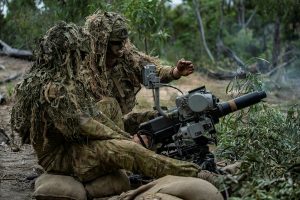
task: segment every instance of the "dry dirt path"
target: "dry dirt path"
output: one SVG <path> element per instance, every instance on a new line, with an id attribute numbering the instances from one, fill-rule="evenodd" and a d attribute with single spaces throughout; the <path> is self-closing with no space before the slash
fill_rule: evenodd
<path id="1" fill-rule="evenodd" d="M 4 142 L 0 140 L 0 200 L 20 200 L 31 199 L 31 193 L 33 186 L 33 182 L 32 177 L 35 173 L 36 163 L 36 158 L 33 150 L 30 145 L 23 145 L 19 150 L 15 147 L 20 145 L 19 141 L 17 136 L 15 139 L 16 146 L 12 146 L 4 144 Z M 0 127 L 11 139 L 12 135 L 10 125 L 10 115 L 11 107 L 13 103 L 10 96 L 16 83 L 21 80 L 21 75 L 19 78 L 9 82 L 0 85 L 0 94 L 5 96 L 6 103 L 0 105 Z M 11 58 L 7 57 L 0 57 L 0 80 L 4 80 L 17 75 L 22 74 L 29 68 L 30 62 Z"/>

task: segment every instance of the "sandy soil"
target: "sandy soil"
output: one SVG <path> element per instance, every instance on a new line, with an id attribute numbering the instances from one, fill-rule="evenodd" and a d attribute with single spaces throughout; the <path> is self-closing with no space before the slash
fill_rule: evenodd
<path id="1" fill-rule="evenodd" d="M 26 145 L 20 146 L 20 142 L 17 134 L 12 134 L 10 126 L 10 113 L 13 102 L 11 95 L 15 84 L 22 79 L 22 76 L 10 82 L 1 84 L 1 80 L 14 76 L 18 74 L 22 74 L 30 67 L 30 62 L 16 59 L 8 57 L 0 56 L 0 96 L 5 95 L 6 99 L 5 103 L 0 104 L 0 200 L 23 200 L 32 199 L 31 195 L 33 190 L 34 182 L 34 178 L 38 176 L 41 172 L 34 152 L 30 145 Z M 221 99 L 226 100 L 230 98 L 225 93 L 225 89 L 229 81 L 212 80 L 203 75 L 196 74 L 186 78 L 182 78 L 175 84 L 184 92 L 206 84 L 207 89 L 211 91 Z M 152 99 L 152 92 L 143 88 L 138 97 L 140 104 L 137 108 L 140 109 L 146 106 L 153 106 Z M 161 90 L 161 96 L 162 102 L 169 106 L 168 102 L 173 99 L 178 95 L 177 91 L 171 88 L 165 88 Z M 278 97 L 275 95 L 270 95 L 267 101 L 274 102 L 281 102 L 286 101 L 286 96 L 298 100 L 300 95 L 290 94 L 286 94 Z M 7 136 L 10 140 L 10 144 L 6 144 L 6 138 L 1 134 L 1 130 L 4 131 Z M 15 135 L 14 143 L 12 140 L 13 135 Z"/>

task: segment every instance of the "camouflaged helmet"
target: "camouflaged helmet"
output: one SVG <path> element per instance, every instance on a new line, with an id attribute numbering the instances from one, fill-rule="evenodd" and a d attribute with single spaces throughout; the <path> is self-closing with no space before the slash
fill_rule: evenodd
<path id="1" fill-rule="evenodd" d="M 120 16 L 119 16 L 115 22 L 112 27 L 112 31 L 109 38 L 109 41 L 122 41 L 128 38 L 128 33 L 126 24 L 124 19 Z"/>
<path id="2" fill-rule="evenodd" d="M 36 53 L 49 54 L 50 54 L 58 50 L 62 52 L 70 51 L 79 49 L 86 52 L 90 50 L 88 38 L 81 28 L 76 25 L 72 23 L 67 24 L 67 23 L 62 21 L 57 24 L 48 30 L 44 37 L 39 41 L 39 47 L 41 51 Z"/>
<path id="3" fill-rule="evenodd" d="M 99 11 L 87 17 L 84 27 L 85 31 L 91 34 L 92 37 L 94 41 L 95 50 L 97 54 L 105 55 L 106 54 L 107 46 L 109 41 L 121 41 L 128 38 L 128 33 L 125 19 L 119 14 L 118 13 L 110 12 L 103 12 Z"/>

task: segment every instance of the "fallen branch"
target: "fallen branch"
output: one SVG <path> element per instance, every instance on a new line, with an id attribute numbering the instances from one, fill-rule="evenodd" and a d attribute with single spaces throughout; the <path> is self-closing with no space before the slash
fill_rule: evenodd
<path id="1" fill-rule="evenodd" d="M 223 53 L 230 57 L 231 58 L 242 68 L 246 67 L 245 66 L 244 62 L 236 55 L 234 51 L 229 48 L 230 47 L 225 46 L 222 40 L 218 40 L 217 45 L 218 47 L 222 52 Z"/>
<path id="2" fill-rule="evenodd" d="M 297 58 L 296 56 L 294 57 L 288 61 L 281 64 L 277 66 L 271 70 L 267 73 L 266 72 L 265 76 L 271 76 L 275 73 L 281 68 L 283 68 L 294 62 Z"/>
<path id="3" fill-rule="evenodd" d="M 202 72 L 208 75 L 210 78 L 222 80 L 230 80 L 234 78 L 237 78 L 242 79 L 246 78 L 247 73 L 244 71 L 243 70 L 235 72 L 214 72 L 204 68 L 201 68 L 201 72 Z"/>
<path id="4" fill-rule="evenodd" d="M 22 75 L 21 73 L 17 73 L 19 74 L 12 75 L 9 77 L 3 80 L 0 80 L 0 85 L 6 83 L 10 82 L 11 81 L 16 79 Z"/>
<path id="5" fill-rule="evenodd" d="M 7 44 L 1 40 L 0 41 L 0 55 L 6 55 L 12 57 L 23 59 L 30 60 L 32 60 L 33 56 L 32 52 L 28 50 L 21 50 L 14 48 L 11 47 Z"/>
<path id="6" fill-rule="evenodd" d="M 228 80 L 232 79 L 236 77 L 237 78 L 242 79 L 246 78 L 246 74 L 243 70 L 243 72 L 231 72 L 227 73 L 213 72 L 208 71 L 207 75 L 211 78 L 222 80 Z"/>

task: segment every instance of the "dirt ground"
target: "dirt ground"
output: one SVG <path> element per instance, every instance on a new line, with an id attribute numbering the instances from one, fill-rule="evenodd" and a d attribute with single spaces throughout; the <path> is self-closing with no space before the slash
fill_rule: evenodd
<path id="1" fill-rule="evenodd" d="M 34 187 L 34 179 L 41 173 L 34 151 L 30 145 L 21 145 L 16 133 L 12 134 L 10 126 L 10 113 L 13 102 L 12 96 L 14 85 L 22 79 L 22 75 L 30 66 L 30 62 L 4 56 L 0 56 L 0 135 L 0 200 L 23 200 L 32 199 L 31 195 Z M 196 74 L 187 78 L 183 78 L 175 84 L 184 92 L 203 85 L 221 99 L 230 99 L 225 93 L 225 89 L 229 81 L 212 80 L 203 75 Z M 150 90 L 143 89 L 138 96 L 138 100 L 141 104 L 136 107 L 139 109 L 149 106 L 153 107 L 152 98 L 152 94 Z M 171 102 L 168 100 L 175 98 L 178 93 L 177 91 L 170 88 L 161 89 L 161 96 L 162 102 Z M 291 100 L 298 100 L 300 95 L 288 94 L 281 98 L 271 94 L 267 101 L 280 103 L 286 101 L 285 97 L 294 98 Z M 12 81 L 5 83 L 1 82 L 6 79 L 17 76 L 18 78 Z M 7 102 L 1 102 L 4 96 Z M 7 144 L 7 137 L 10 141 L 10 144 Z M 13 142 L 13 134 L 15 138 Z"/>
<path id="2" fill-rule="evenodd" d="M 31 199 L 32 190 L 34 183 L 33 178 L 37 164 L 36 158 L 32 147 L 29 145 L 20 146 L 20 143 L 18 137 L 15 138 L 15 145 L 10 145 L 5 143 L 6 141 L 2 134 L 2 138 L 0 135 L 0 200 L 6 200 L 10 199 L 19 200 Z M 30 62 L 1 56 L 0 59 L 0 81 L 13 77 L 18 76 L 18 78 L 12 81 L 6 83 L 0 84 L 0 93 L 1 97 L 6 99 L 4 103 L 0 105 L 0 129 L 2 129 L 10 139 L 10 144 L 12 144 L 12 134 L 10 126 L 10 113 L 13 102 L 10 96 L 16 83 L 21 80 L 22 77 L 17 75 L 24 73 L 30 66 Z"/>

